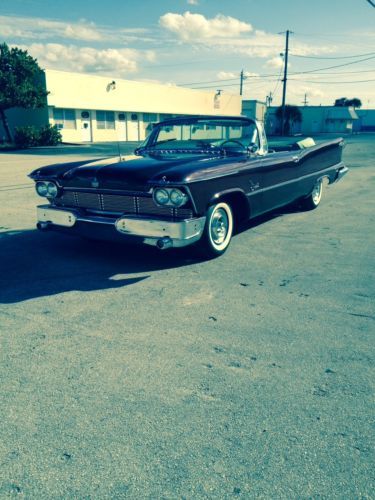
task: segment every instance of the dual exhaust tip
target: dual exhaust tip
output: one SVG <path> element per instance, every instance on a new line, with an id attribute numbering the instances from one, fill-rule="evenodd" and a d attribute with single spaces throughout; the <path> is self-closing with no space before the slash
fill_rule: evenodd
<path id="1" fill-rule="evenodd" d="M 164 250 L 165 249 L 170 248 L 173 246 L 173 242 L 171 238 L 169 237 L 164 237 L 157 240 L 156 245 L 160 250 Z"/>
<path id="2" fill-rule="evenodd" d="M 43 231 L 47 231 L 49 229 L 50 223 L 48 222 L 37 222 L 36 226 L 38 230 Z"/>

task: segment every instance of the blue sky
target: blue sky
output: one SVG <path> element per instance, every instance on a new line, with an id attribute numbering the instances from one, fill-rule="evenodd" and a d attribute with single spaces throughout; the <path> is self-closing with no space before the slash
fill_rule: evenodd
<path id="1" fill-rule="evenodd" d="M 0 13 L 0 41 L 26 48 L 39 62 L 41 67 L 105 75 L 110 77 L 190 86 L 194 88 L 220 89 L 229 93 L 239 93 L 239 73 L 243 69 L 245 73 L 244 97 L 264 100 L 271 91 L 274 105 L 280 103 L 282 86 L 280 80 L 283 62 L 284 35 L 277 34 L 290 28 L 294 33 L 290 39 L 289 77 L 287 99 L 289 103 L 301 104 L 306 93 L 309 105 L 331 104 L 336 97 L 359 97 L 365 106 L 375 108 L 375 9 L 365 0 L 316 1 L 297 0 L 113 0 L 109 2 L 69 0 L 54 2 L 43 0 L 14 0 L 3 6 Z"/>

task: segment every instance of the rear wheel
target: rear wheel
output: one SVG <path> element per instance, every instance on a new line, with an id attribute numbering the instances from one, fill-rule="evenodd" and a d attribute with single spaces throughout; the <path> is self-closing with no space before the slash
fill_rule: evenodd
<path id="1" fill-rule="evenodd" d="M 310 195 L 302 200 L 300 204 L 301 208 L 305 210 L 311 210 L 317 208 L 317 207 L 320 203 L 322 197 L 323 187 L 323 179 L 319 179 L 316 183 Z"/>
<path id="2" fill-rule="evenodd" d="M 199 244 L 200 251 L 207 257 L 210 258 L 216 257 L 221 255 L 225 252 L 229 245 L 233 234 L 233 216 L 231 207 L 226 202 L 220 202 L 220 203 L 210 206 L 207 212 L 206 222 L 203 234 Z"/>

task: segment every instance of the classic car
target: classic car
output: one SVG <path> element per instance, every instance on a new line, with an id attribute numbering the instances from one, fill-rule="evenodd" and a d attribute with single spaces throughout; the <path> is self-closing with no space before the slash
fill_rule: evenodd
<path id="1" fill-rule="evenodd" d="M 340 138 L 318 143 L 309 138 L 269 149 L 263 125 L 255 120 L 241 116 L 185 116 L 156 123 L 145 142 L 135 150 L 136 157 L 130 160 L 119 157 L 52 165 L 36 169 L 29 175 L 35 182 L 36 192 L 48 202 L 37 207 L 37 227 L 41 230 L 58 230 L 80 235 L 107 238 L 122 237 L 156 246 L 161 249 L 195 244 L 208 258 L 223 254 L 229 246 L 235 228 L 242 222 L 279 207 L 298 202 L 303 209 L 315 209 L 321 201 L 324 180 L 334 184 L 349 170 L 341 161 L 344 141 Z"/>

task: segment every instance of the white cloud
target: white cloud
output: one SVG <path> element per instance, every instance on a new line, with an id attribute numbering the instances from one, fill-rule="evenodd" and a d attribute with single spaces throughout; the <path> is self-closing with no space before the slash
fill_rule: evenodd
<path id="1" fill-rule="evenodd" d="M 199 1 L 197 0 L 187 0 L 187 3 L 190 5 L 199 5 Z"/>
<path id="2" fill-rule="evenodd" d="M 12 37 L 32 39 L 46 39 L 54 37 L 67 38 L 86 41 L 99 41 L 103 39 L 103 36 L 93 23 L 82 20 L 76 23 L 69 23 L 39 18 L 32 18 L 9 16 L 0 16 L 0 34 L 4 37 Z"/>
<path id="3" fill-rule="evenodd" d="M 140 60 L 154 61 L 155 55 L 152 51 L 143 51 L 125 48 L 121 49 L 116 48 L 98 49 L 90 47 L 81 47 L 74 45 L 66 45 L 54 43 L 35 43 L 25 47 L 20 47 L 28 50 L 29 54 L 37 59 L 42 68 L 57 69 L 76 72 L 104 74 L 115 74 L 125 77 L 130 73 L 135 73 L 138 69 L 137 62 Z"/>
<path id="4" fill-rule="evenodd" d="M 262 30 L 253 30 L 252 25 L 231 17 L 220 14 L 210 19 L 200 14 L 193 14 L 188 11 L 183 14 L 168 13 L 160 17 L 159 25 L 167 31 L 175 35 L 178 40 L 200 47 L 202 46 L 211 50 L 213 49 L 226 54 L 241 54 L 249 57 L 274 58 L 273 67 L 276 67 L 277 54 L 283 52 L 285 43 L 285 36 L 269 33 Z M 335 47 L 329 46 L 316 46 L 293 40 L 293 53 L 300 55 L 311 55 L 331 53 L 335 51 Z"/>
<path id="5" fill-rule="evenodd" d="M 246 78 L 257 77 L 259 76 L 259 73 L 245 71 L 244 73 L 244 77 Z"/>
<path id="6" fill-rule="evenodd" d="M 111 28 L 104 26 L 96 26 L 95 24 L 84 19 L 71 23 L 34 17 L 0 16 L 0 36 L 6 39 L 11 38 L 13 40 L 18 38 L 26 40 L 48 40 L 59 41 L 64 39 L 91 42 L 104 42 L 125 43 L 139 41 L 153 42 L 154 38 L 147 37 L 148 30 L 141 28 Z"/>
<path id="7" fill-rule="evenodd" d="M 230 79 L 239 78 L 239 73 L 229 72 L 224 71 L 220 71 L 217 75 L 217 78 L 220 80 L 226 80 Z"/>
<path id="8" fill-rule="evenodd" d="M 284 62 L 282 58 L 280 57 L 274 57 L 265 62 L 265 66 L 278 69 L 283 67 L 284 66 Z M 289 63 L 288 66 L 289 68 Z"/>
<path id="9" fill-rule="evenodd" d="M 177 35 L 177 37 L 184 41 L 189 41 L 196 42 L 200 40 L 235 37 L 252 31 L 252 26 L 246 23 L 232 17 L 219 14 L 212 19 L 208 19 L 204 16 L 200 14 L 193 14 L 188 11 L 183 14 L 168 13 L 160 17 L 159 22 L 161 27 Z"/>

